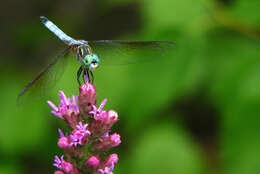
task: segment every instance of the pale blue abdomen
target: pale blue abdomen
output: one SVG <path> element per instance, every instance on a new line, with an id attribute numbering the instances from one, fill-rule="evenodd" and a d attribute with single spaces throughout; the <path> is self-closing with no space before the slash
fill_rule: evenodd
<path id="1" fill-rule="evenodd" d="M 61 40 L 67 44 L 70 44 L 75 42 L 75 40 L 67 35 L 53 23 L 45 17 L 43 16 L 40 17 L 43 24 L 51 31 Z"/>

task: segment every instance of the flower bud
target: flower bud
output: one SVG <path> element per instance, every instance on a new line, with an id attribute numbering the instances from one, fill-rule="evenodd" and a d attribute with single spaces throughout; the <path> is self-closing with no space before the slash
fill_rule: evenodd
<path id="1" fill-rule="evenodd" d="M 102 113 L 91 123 L 90 128 L 89 128 L 92 133 L 92 137 L 98 137 L 102 135 L 108 131 L 110 130 L 114 123 L 118 121 L 118 115 L 115 111 L 111 110 L 107 111 L 102 111 Z"/>
<path id="2" fill-rule="evenodd" d="M 94 167 L 95 168 L 99 165 L 100 161 L 98 157 L 94 156 L 93 156 L 89 157 L 89 158 L 86 162 L 87 165 L 90 166 Z"/>
<path id="3" fill-rule="evenodd" d="M 71 147 L 70 143 L 70 139 L 67 137 L 61 137 L 60 139 L 59 137 L 58 143 L 57 143 L 60 148 L 64 150 L 65 150 Z"/>
<path id="4" fill-rule="evenodd" d="M 86 83 L 79 87 L 79 89 L 80 93 L 78 99 L 80 108 L 80 112 L 81 110 L 82 114 L 87 115 L 90 110 L 92 109 L 92 105 L 95 105 L 96 103 L 96 96 L 95 86 L 90 83 Z"/>
<path id="5" fill-rule="evenodd" d="M 94 151 L 98 151 L 103 152 L 108 150 L 119 145 L 121 143 L 120 136 L 119 134 L 115 133 L 109 136 L 104 136 L 99 138 L 100 143 L 99 141 L 98 143 L 94 145 Z"/>
<path id="6" fill-rule="evenodd" d="M 114 153 L 115 154 L 110 154 L 108 158 L 106 160 L 104 164 L 104 167 L 110 167 L 118 162 L 119 158 L 118 160 L 118 155 Z"/>
<path id="7" fill-rule="evenodd" d="M 98 165 L 99 167 L 100 161 L 99 157 L 94 156 L 90 156 L 86 161 L 84 164 L 84 168 L 88 171 L 92 173 L 97 170 Z"/>

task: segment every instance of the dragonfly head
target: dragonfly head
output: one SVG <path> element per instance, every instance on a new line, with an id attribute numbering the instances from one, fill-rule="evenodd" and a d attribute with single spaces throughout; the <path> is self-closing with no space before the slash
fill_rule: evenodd
<path id="1" fill-rule="evenodd" d="M 82 62 L 85 67 L 91 71 L 93 71 L 100 65 L 100 61 L 99 57 L 95 54 L 88 54 L 83 58 Z"/>

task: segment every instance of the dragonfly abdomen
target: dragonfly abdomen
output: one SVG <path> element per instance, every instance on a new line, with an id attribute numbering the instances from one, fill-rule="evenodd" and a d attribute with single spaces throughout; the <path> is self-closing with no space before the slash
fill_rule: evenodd
<path id="1" fill-rule="evenodd" d="M 53 23 L 45 17 L 43 16 L 40 17 L 43 24 L 51 31 L 60 39 L 67 44 L 69 44 L 75 42 L 75 40 L 67 35 Z"/>

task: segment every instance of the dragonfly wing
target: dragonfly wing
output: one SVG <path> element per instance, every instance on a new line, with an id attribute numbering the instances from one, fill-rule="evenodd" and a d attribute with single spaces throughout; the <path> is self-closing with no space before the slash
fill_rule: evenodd
<path id="1" fill-rule="evenodd" d="M 175 48 L 176 44 L 174 42 L 164 41 L 135 41 L 115 40 L 100 40 L 96 41 L 89 41 L 89 44 L 93 50 L 93 52 L 97 54 L 100 57 L 102 64 L 111 65 L 119 65 L 141 63 L 156 60 L 165 56 L 165 53 Z"/>
<path id="2" fill-rule="evenodd" d="M 64 57 L 70 50 L 70 47 L 68 47 L 55 57 L 52 61 L 52 62 L 47 65 L 41 72 L 37 74 L 37 76 L 26 85 L 19 93 L 17 99 L 17 103 L 19 106 L 23 106 L 31 103 L 34 102 L 44 96 L 48 89 L 49 89 L 55 85 L 63 73 L 64 69 L 66 65 L 67 61 L 68 58 Z"/>

